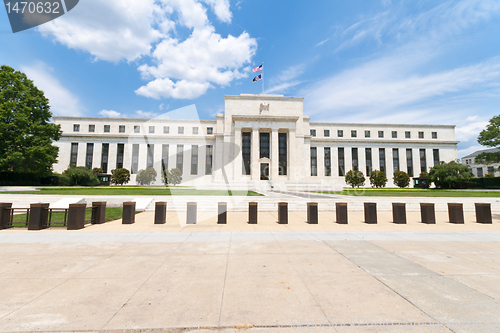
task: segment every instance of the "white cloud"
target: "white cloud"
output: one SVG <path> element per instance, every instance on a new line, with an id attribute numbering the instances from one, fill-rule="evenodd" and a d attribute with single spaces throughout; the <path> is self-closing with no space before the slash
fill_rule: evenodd
<path id="1" fill-rule="evenodd" d="M 219 20 L 223 22 L 230 23 L 232 18 L 232 14 L 230 10 L 230 5 L 229 0 L 202 0 L 210 6 L 215 13 Z"/>
<path id="2" fill-rule="evenodd" d="M 158 116 L 158 113 L 153 112 L 149 111 L 145 111 L 139 110 L 135 112 L 136 116 L 140 118 L 154 118 Z"/>
<path id="3" fill-rule="evenodd" d="M 119 112 L 112 110 L 103 110 L 98 113 L 99 114 L 105 117 L 114 118 L 120 118 L 126 117 Z"/>
<path id="4" fill-rule="evenodd" d="M 32 80 L 37 87 L 44 92 L 45 97 L 49 99 L 49 103 L 52 114 L 60 116 L 78 116 L 82 115 L 82 107 L 77 97 L 75 96 L 56 79 L 53 75 L 53 69 L 42 62 L 39 62 L 31 66 L 21 66 L 21 70 L 26 74 L 28 78 Z"/>
<path id="5" fill-rule="evenodd" d="M 178 81 L 174 83 L 174 82 L 167 78 L 163 79 L 159 78 L 136 90 L 136 94 L 156 99 L 166 98 L 189 99 L 194 99 L 204 94 L 210 86 L 209 82 L 200 83 L 183 80 Z"/>
<path id="6" fill-rule="evenodd" d="M 320 42 L 315 45 L 316 47 L 320 46 L 324 44 L 328 41 L 329 41 L 329 38 L 326 38 L 326 39 Z"/>
<path id="7" fill-rule="evenodd" d="M 272 79 L 270 83 L 270 88 L 266 89 L 266 93 L 272 93 L 279 92 L 284 93 L 289 89 L 302 83 L 303 81 L 296 79 L 304 72 L 305 68 L 305 64 L 299 64 L 301 65 L 292 66 L 286 69 L 280 73 L 277 77 Z"/>

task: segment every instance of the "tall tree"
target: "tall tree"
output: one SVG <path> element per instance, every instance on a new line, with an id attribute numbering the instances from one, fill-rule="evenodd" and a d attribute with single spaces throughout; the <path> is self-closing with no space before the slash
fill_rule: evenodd
<path id="1" fill-rule="evenodd" d="M 58 148 L 51 143 L 58 140 L 62 133 L 59 125 L 52 124 L 50 120 L 52 116 L 48 100 L 44 95 L 25 74 L 3 64 L 0 68 L 0 172 L 32 173 L 47 174 L 51 172 L 52 165 L 57 162 Z"/>
<path id="2" fill-rule="evenodd" d="M 500 147 L 500 115 L 497 116 L 495 116 L 489 120 L 489 123 L 485 129 L 481 131 L 478 137 L 478 143 L 484 146 L 491 147 Z M 500 151 L 496 152 L 492 152 L 488 153 L 484 152 L 475 157 L 475 163 L 489 165 L 487 164 L 500 163 Z"/>

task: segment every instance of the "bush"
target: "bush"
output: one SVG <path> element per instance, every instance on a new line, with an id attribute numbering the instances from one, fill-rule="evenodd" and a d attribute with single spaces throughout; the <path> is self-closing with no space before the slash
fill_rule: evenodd
<path id="1" fill-rule="evenodd" d="M 182 174 L 181 170 L 177 168 L 174 168 L 169 171 L 170 170 L 164 170 L 163 175 L 163 181 L 168 187 L 168 184 L 173 184 L 174 186 L 181 183 L 182 181 Z"/>
<path id="2" fill-rule="evenodd" d="M 69 185 L 74 186 L 72 185 L 91 186 L 96 186 L 100 185 L 100 182 L 95 174 L 91 171 L 84 167 L 71 166 L 63 172 L 63 175 L 66 176 L 69 181 Z M 66 180 L 61 180 L 64 181 Z"/>
<path id="3" fill-rule="evenodd" d="M 408 187 L 408 186 L 410 182 L 410 178 L 408 174 L 406 172 L 402 171 L 396 171 L 393 176 L 394 182 L 395 185 L 401 188 L 403 188 Z"/>
<path id="4" fill-rule="evenodd" d="M 96 167 L 92 169 L 92 173 L 96 174 L 95 175 L 99 174 L 103 174 L 104 173 L 102 169 L 98 167 Z"/>
<path id="5" fill-rule="evenodd" d="M 428 177 L 428 173 L 426 172 L 422 172 L 419 174 L 419 178 L 427 178 Z"/>
<path id="6" fill-rule="evenodd" d="M 156 181 L 157 172 L 156 171 L 153 167 L 150 167 L 145 170 L 139 170 L 139 171 L 136 178 L 136 182 L 141 185 L 150 185 L 150 183 Z"/>
<path id="7" fill-rule="evenodd" d="M 456 188 L 469 181 L 473 177 L 468 167 L 459 163 L 456 161 L 452 161 L 448 163 L 441 162 L 430 169 L 428 176 L 428 183 L 431 184 L 432 182 L 439 188 Z"/>
<path id="8" fill-rule="evenodd" d="M 380 187 L 385 187 L 388 180 L 384 172 L 383 171 L 373 170 L 371 173 L 369 178 L 371 186 L 373 187 L 382 188 Z"/>
<path id="9" fill-rule="evenodd" d="M 130 180 L 130 171 L 124 168 L 119 168 L 117 169 L 110 170 L 112 175 L 111 178 L 111 183 L 119 185 L 127 184 Z"/>
<path id="10" fill-rule="evenodd" d="M 358 187 L 363 186 L 365 182 L 365 178 L 362 172 L 358 170 L 351 170 L 346 173 L 345 178 L 346 183 L 354 188 L 354 187 Z"/>

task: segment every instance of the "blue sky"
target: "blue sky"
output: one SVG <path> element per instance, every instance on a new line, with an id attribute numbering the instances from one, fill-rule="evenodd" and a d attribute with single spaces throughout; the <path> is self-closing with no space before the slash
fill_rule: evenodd
<path id="1" fill-rule="evenodd" d="M 65 16 L 28 31 L 12 34 L 5 10 L 0 10 L 0 62 L 25 72 L 47 95 L 55 115 L 150 117 L 194 103 L 203 119 L 212 119 L 225 109 L 223 95 L 261 93 L 262 83 L 252 83 L 252 68 L 264 61 L 266 93 L 305 97 L 303 110 L 315 121 L 389 123 L 455 124 L 460 156 L 481 148 L 475 139 L 491 117 L 500 113 L 500 1 L 484 0 L 442 1 L 341 0 L 336 1 L 162 0 L 80 0 L 79 4 Z"/>

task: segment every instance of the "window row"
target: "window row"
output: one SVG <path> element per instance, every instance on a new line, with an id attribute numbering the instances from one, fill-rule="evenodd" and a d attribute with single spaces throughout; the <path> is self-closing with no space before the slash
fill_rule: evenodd
<path id="1" fill-rule="evenodd" d="M 148 126 L 148 134 L 154 134 L 156 131 L 156 126 Z M 118 125 L 118 133 L 125 133 L 126 125 Z M 141 126 L 134 125 L 133 128 L 133 133 L 141 133 Z M 73 132 L 80 132 L 80 124 L 73 124 Z M 170 126 L 163 126 L 163 134 L 170 134 Z M 213 127 L 206 127 L 206 135 L 213 135 Z M 95 133 L 95 125 L 91 124 L 88 128 L 88 133 Z M 199 127 L 192 127 L 192 134 L 195 135 L 199 134 Z M 110 125 L 104 125 L 103 129 L 104 133 L 110 133 Z M 182 127 L 177 127 L 177 134 L 184 134 L 184 127 L 180 126 Z"/>
<path id="2" fill-rule="evenodd" d="M 358 137 L 358 131 L 356 130 L 351 130 L 351 137 L 355 138 Z M 365 130 L 364 133 L 364 137 L 366 138 L 370 138 L 371 136 L 371 131 L 369 130 Z M 418 138 L 420 139 L 424 139 L 425 137 L 424 132 L 419 130 L 418 134 Z M 317 133 L 316 129 L 311 129 L 310 131 L 310 135 L 314 137 L 317 137 Z M 344 137 L 344 130 L 338 130 L 337 133 L 337 137 Z M 391 131 L 391 137 L 393 138 L 397 138 L 398 136 L 398 132 L 396 131 Z M 330 137 L 330 130 L 324 130 L 324 137 Z M 384 138 L 384 131 L 378 131 L 378 138 Z M 411 132 L 409 131 L 405 131 L 405 138 L 411 138 Z M 431 135 L 432 139 L 437 139 L 437 132 L 432 132 Z"/>

